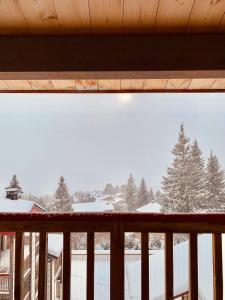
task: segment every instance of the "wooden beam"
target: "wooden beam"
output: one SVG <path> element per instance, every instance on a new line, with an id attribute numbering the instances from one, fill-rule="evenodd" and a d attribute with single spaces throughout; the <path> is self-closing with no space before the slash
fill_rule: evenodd
<path id="1" fill-rule="evenodd" d="M 29 80 L 36 79 L 129 79 L 186 78 L 225 78 L 225 35 L 221 34 L 214 35 L 155 35 L 149 36 L 145 35 L 117 36 L 74 36 L 48 37 L 44 36 L 32 37 L 1 37 L 0 42 L 0 79 L 27 79 Z"/>

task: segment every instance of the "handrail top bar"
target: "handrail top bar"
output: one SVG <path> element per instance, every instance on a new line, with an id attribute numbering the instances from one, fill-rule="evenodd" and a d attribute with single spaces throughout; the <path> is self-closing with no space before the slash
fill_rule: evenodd
<path id="1" fill-rule="evenodd" d="M 168 232 L 177 233 L 190 233 L 194 232 L 199 233 L 225 233 L 225 213 L 199 214 L 179 214 L 149 213 L 112 212 L 98 213 L 80 213 L 75 212 L 71 213 L 0 213 L 0 233 L 21 232 L 112 232 L 116 222 L 121 224 L 123 232 L 160 232 L 164 233 Z"/>
<path id="2" fill-rule="evenodd" d="M 48 213 L 49 212 L 41 213 L 4 213 L 0 212 L 0 222 L 40 222 L 84 222 L 82 221 L 90 222 L 120 221 L 129 222 L 170 222 L 172 223 L 177 222 L 181 223 L 204 222 L 211 223 L 224 224 L 225 220 L 225 213 L 218 212 L 214 213 L 153 213 L 125 212 L 87 212 L 55 213 L 54 212 Z"/>

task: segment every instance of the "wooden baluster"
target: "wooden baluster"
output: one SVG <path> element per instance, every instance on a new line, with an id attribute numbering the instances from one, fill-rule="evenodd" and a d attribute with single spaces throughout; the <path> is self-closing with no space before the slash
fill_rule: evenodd
<path id="1" fill-rule="evenodd" d="M 18 232 L 16 233 L 15 252 L 15 274 L 14 293 L 14 299 L 17 300 L 22 300 L 23 298 L 23 284 L 24 270 L 23 266 L 24 258 L 24 247 L 23 234 L 22 232 Z"/>
<path id="2" fill-rule="evenodd" d="M 39 268 L 38 287 L 38 300 L 46 300 L 47 296 L 47 234 L 46 232 L 42 232 L 40 233 L 39 246 Z"/>
<path id="3" fill-rule="evenodd" d="M 112 225 L 111 236 L 111 245 L 110 266 L 110 300 L 124 300 L 124 230 L 123 225 L 121 222 L 117 222 Z"/>
<path id="4" fill-rule="evenodd" d="M 216 300 L 222 300 L 223 298 L 223 279 L 222 260 L 222 237 L 220 233 L 215 233 L 217 234 L 213 234 L 213 291 L 214 291 L 213 295 L 213 299 Z"/>
<path id="5" fill-rule="evenodd" d="M 69 232 L 65 232 L 63 235 L 63 300 L 68 300 L 70 299 L 71 289 L 71 236 Z"/>
<path id="6" fill-rule="evenodd" d="M 148 233 L 141 233 L 141 299 L 144 300 L 149 300 L 149 247 L 148 243 L 149 239 L 148 237 Z"/>
<path id="7" fill-rule="evenodd" d="M 197 233 L 192 233 L 190 234 L 189 247 L 189 296 L 190 300 L 197 300 L 198 298 L 198 256 L 197 237 Z"/>
<path id="8" fill-rule="evenodd" d="M 94 300 L 94 233 L 88 233 L 87 236 L 87 286 L 86 295 L 87 300 Z"/>
<path id="9" fill-rule="evenodd" d="M 172 300 L 173 298 L 173 234 L 171 233 L 166 233 L 165 236 L 165 282 L 166 296 L 166 300 Z"/>

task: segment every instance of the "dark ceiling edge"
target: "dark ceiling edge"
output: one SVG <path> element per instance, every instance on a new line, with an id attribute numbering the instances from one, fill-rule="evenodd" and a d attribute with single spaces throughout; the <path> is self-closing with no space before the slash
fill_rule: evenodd
<path id="1" fill-rule="evenodd" d="M 189 93 L 187 94 L 194 93 L 225 93 L 225 89 L 198 89 L 194 90 L 182 89 L 166 89 L 160 90 L 161 89 L 157 90 L 0 90 L 0 93 L 11 94 L 23 93 L 26 94 L 115 94 L 124 93 L 141 94 L 139 93 L 146 94 L 164 93 Z"/>

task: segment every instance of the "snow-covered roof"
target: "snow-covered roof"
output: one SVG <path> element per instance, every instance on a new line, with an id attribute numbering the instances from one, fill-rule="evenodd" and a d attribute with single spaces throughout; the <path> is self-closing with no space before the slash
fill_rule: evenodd
<path id="1" fill-rule="evenodd" d="M 5 190 L 13 192 L 16 191 L 21 190 L 17 188 L 6 187 L 8 188 L 5 188 Z"/>
<path id="2" fill-rule="evenodd" d="M 61 234 L 50 234 L 52 233 L 48 234 L 48 254 L 53 255 L 51 256 L 59 257 L 63 249 L 63 235 Z"/>
<path id="3" fill-rule="evenodd" d="M 10 273 L 10 249 L 6 249 L 5 251 L 0 252 L 0 273 Z M 25 245 L 24 248 L 24 258 L 26 258 L 29 254 L 30 252 L 29 245 Z"/>
<path id="4" fill-rule="evenodd" d="M 32 201 L 19 199 L 17 200 L 12 200 L 5 198 L 0 198 L 0 212 L 31 212 L 33 208 L 36 203 Z"/>
<path id="5" fill-rule="evenodd" d="M 141 207 L 136 210 L 139 212 L 157 212 L 157 213 L 161 211 L 161 205 L 155 202 L 156 203 L 148 203 L 148 204 Z"/>
<path id="6" fill-rule="evenodd" d="M 72 206 L 74 211 L 77 212 L 98 212 L 111 211 L 113 210 L 113 206 L 111 203 L 104 201 L 100 201 L 101 200 L 97 201 L 84 203 L 76 203 Z"/>

